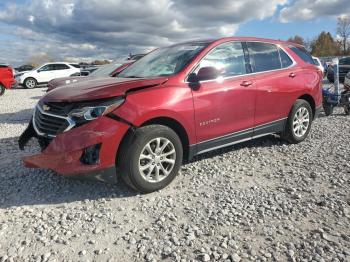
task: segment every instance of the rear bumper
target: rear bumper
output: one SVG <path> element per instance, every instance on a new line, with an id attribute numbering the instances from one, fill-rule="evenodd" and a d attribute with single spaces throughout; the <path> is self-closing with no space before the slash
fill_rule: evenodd
<path id="1" fill-rule="evenodd" d="M 24 157 L 23 160 L 26 167 L 35 168 L 43 168 L 52 170 L 62 175 L 77 178 L 94 178 L 103 181 L 114 182 L 116 178 L 115 167 L 116 159 L 116 155 L 121 141 L 129 128 L 127 124 L 115 120 L 107 117 L 102 117 L 87 124 L 74 128 L 55 137 L 43 151 L 39 154 Z M 92 164 L 87 164 L 82 160 L 87 148 L 95 146 L 98 145 L 98 159 Z M 25 144 L 29 137 L 38 136 L 33 129 L 31 123 L 20 138 L 19 142 L 21 148 Z"/>

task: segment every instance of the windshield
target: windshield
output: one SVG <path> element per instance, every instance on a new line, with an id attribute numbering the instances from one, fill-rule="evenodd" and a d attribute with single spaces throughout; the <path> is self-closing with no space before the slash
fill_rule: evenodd
<path id="1" fill-rule="evenodd" d="M 111 63 L 113 64 L 108 64 L 100 66 L 99 68 L 91 73 L 90 76 L 99 76 L 97 77 L 104 76 L 108 76 L 119 67 L 123 64 L 121 63 Z"/>
<path id="2" fill-rule="evenodd" d="M 158 49 L 152 52 L 139 60 L 119 74 L 119 77 L 127 78 L 144 77 L 169 76 L 173 75 L 179 72 L 201 51 L 207 46 L 207 43 L 187 43 Z"/>

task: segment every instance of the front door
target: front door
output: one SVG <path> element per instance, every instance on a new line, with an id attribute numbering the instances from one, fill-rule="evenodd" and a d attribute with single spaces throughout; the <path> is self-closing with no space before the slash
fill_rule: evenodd
<path id="1" fill-rule="evenodd" d="M 40 83 L 45 83 L 51 80 L 54 72 L 54 68 L 53 64 L 47 64 L 40 68 L 37 72 L 37 81 Z"/>
<path id="2" fill-rule="evenodd" d="M 193 88 L 193 95 L 195 114 L 195 118 L 197 141 L 197 153 L 201 153 L 212 149 L 221 147 L 232 144 L 236 142 L 251 138 L 253 130 L 255 105 L 255 86 L 253 80 L 254 76 L 246 74 L 249 70 L 246 57 L 241 42 L 227 42 L 216 47 L 209 52 L 201 61 L 195 72 L 196 74 L 202 67 L 214 67 L 221 72 L 218 78 L 201 81 L 197 88 Z"/>

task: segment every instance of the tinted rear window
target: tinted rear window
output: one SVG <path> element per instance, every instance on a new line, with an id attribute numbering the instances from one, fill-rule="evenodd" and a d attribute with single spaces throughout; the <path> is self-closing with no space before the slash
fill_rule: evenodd
<path id="1" fill-rule="evenodd" d="M 69 64 L 72 66 L 76 68 L 80 68 L 80 65 L 76 64 Z"/>
<path id="2" fill-rule="evenodd" d="M 61 70 L 70 69 L 68 68 L 70 67 L 65 64 L 54 64 L 53 66 L 55 71 L 56 70 Z"/>
<path id="3" fill-rule="evenodd" d="M 350 57 L 345 57 L 347 58 L 343 58 L 339 59 L 339 65 L 350 65 Z"/>
<path id="4" fill-rule="evenodd" d="M 290 49 L 299 57 L 305 62 L 313 65 L 315 64 L 313 59 L 311 55 L 309 53 L 305 48 L 293 46 L 289 46 Z"/>
<path id="5" fill-rule="evenodd" d="M 277 49 L 276 45 L 272 44 L 256 42 L 247 42 L 247 45 L 250 57 L 253 70 L 253 72 L 258 72 L 269 71 L 279 69 L 281 69 L 281 63 L 278 49 Z"/>
<path id="6" fill-rule="evenodd" d="M 0 65 L 0 68 L 8 68 L 10 66 L 4 65 Z"/>

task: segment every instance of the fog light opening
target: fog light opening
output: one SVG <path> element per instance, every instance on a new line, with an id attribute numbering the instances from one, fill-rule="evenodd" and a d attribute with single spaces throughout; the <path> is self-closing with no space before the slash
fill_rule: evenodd
<path id="1" fill-rule="evenodd" d="M 95 165 L 100 163 L 99 153 L 100 153 L 101 144 L 98 144 L 85 148 L 81 157 L 80 160 L 83 164 L 90 165 Z"/>

